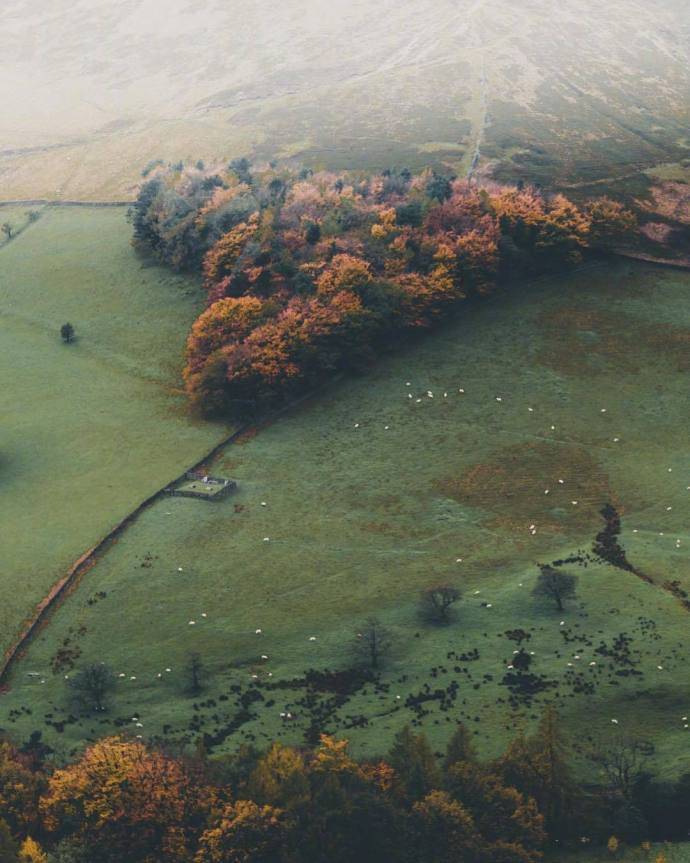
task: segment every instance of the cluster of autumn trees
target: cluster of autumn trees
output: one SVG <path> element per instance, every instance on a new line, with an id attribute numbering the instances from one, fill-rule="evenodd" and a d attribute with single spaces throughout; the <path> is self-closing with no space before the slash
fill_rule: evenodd
<path id="1" fill-rule="evenodd" d="M 656 783 L 643 769 L 642 745 L 618 736 L 598 753 L 598 764 L 608 784 L 585 790 L 574 781 L 566 754 L 572 750 L 562 734 L 556 709 L 547 707 L 533 736 L 518 736 L 503 755 L 489 764 L 478 760 L 469 731 L 459 724 L 444 753 L 434 753 L 425 736 L 406 727 L 398 733 L 386 758 L 357 761 L 349 754 L 347 742 L 324 735 L 315 749 L 300 749 L 275 743 L 263 752 L 244 744 L 231 756 L 210 757 L 201 749 L 192 757 L 176 756 L 127 738 L 106 738 L 90 746 L 74 763 L 53 767 L 37 735 L 19 751 L 6 742 L 0 745 L 0 863 L 332 863 L 539 863 L 549 842 L 642 842 L 650 838 L 681 838 L 690 818 L 690 776 L 675 784 Z"/>
<path id="2" fill-rule="evenodd" d="M 272 167 L 252 172 L 245 159 L 217 172 L 206 167 L 157 169 L 144 184 L 132 213 L 135 245 L 175 268 L 201 268 L 209 305 L 194 325 L 188 339 L 185 378 L 191 401 L 203 414 L 214 415 L 253 413 L 295 397 L 337 371 L 361 369 L 404 334 L 433 326 L 454 311 L 463 300 L 490 292 L 502 271 L 533 273 L 580 261 L 586 249 L 609 249 L 634 228 L 634 217 L 616 202 L 599 198 L 581 209 L 561 195 L 547 196 L 532 188 L 476 187 L 428 170 L 415 176 L 404 170 L 365 175 L 302 172 L 298 174 Z"/>

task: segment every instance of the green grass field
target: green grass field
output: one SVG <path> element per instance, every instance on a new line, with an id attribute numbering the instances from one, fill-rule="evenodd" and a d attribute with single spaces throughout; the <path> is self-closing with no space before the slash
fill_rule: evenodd
<path id="1" fill-rule="evenodd" d="M 12 235 L 9 240 L 5 232 L 0 234 L 0 248 L 18 240 L 22 232 L 25 228 L 30 227 L 31 220 L 29 214 L 32 211 L 39 214 L 44 210 L 43 206 L 17 205 L 0 205 L 0 224 L 10 224 Z"/>
<path id="2" fill-rule="evenodd" d="M 615 855 L 604 849 L 594 849 L 575 852 L 547 855 L 546 860 L 550 863 L 610 863 L 615 860 L 621 863 L 655 863 L 661 854 L 666 863 L 688 863 L 690 859 L 690 843 L 673 844 L 669 843 L 658 844 L 654 843 L 649 850 L 641 847 L 629 848 L 622 846 Z"/>
<path id="3" fill-rule="evenodd" d="M 0 647 L 4 649 L 20 629 L 23 621 L 74 560 L 139 503 L 208 451 L 225 434 L 221 427 L 189 421 L 179 388 L 181 356 L 186 331 L 204 301 L 197 282 L 141 263 L 129 246 L 130 231 L 124 209 L 50 208 L 43 211 L 41 218 L 0 250 L 0 523 L 2 527 L 2 577 L 0 581 Z M 78 339 L 69 346 L 60 342 L 59 327 L 68 320 L 74 325 Z M 9 217 L 10 209 L 0 208 L 0 222 Z"/>
<path id="4" fill-rule="evenodd" d="M 22 738 L 37 728 L 64 755 L 88 739 L 113 731 L 191 742 L 204 732 L 213 751 L 233 750 L 242 740 L 305 742 L 320 728 L 349 737 L 358 754 L 381 753 L 404 722 L 418 722 L 439 749 L 458 718 L 471 725 L 483 756 L 496 754 L 518 729 L 532 725 L 544 701 L 555 700 L 576 746 L 587 737 L 634 733 L 650 739 L 656 748 L 650 764 L 666 776 L 690 769 L 690 733 L 681 717 L 690 715 L 690 690 L 685 647 L 690 616 L 662 584 L 672 578 L 690 590 L 688 559 L 687 373 L 690 366 L 690 275 L 633 264 L 604 265 L 507 291 L 475 308 L 466 307 L 462 319 L 385 359 L 366 376 L 338 384 L 291 414 L 226 449 L 209 472 L 239 481 L 239 490 L 221 503 L 167 497 L 149 509 L 88 574 L 29 649 L 0 705 L 0 725 Z M 622 542 L 631 561 L 655 583 L 596 561 L 564 568 L 579 576 L 578 597 L 563 614 L 531 595 L 538 564 L 588 549 L 603 524 L 598 510 L 610 500 L 623 515 Z M 152 445 L 185 462 L 183 447 L 203 434 L 172 414 L 169 425 L 141 426 L 142 402 L 111 403 L 117 418 L 117 445 L 95 459 L 117 459 L 119 498 L 125 507 L 122 450 L 138 454 L 134 477 L 148 471 Z M 107 661 L 119 677 L 110 712 L 99 718 L 71 716 L 64 675 L 86 661 Z M 342 671 L 352 667 L 357 628 L 373 613 L 391 628 L 395 642 L 378 681 L 367 683 L 348 675 L 303 675 L 307 669 Z M 453 625 L 439 628 L 418 620 L 418 591 L 438 581 L 453 582 L 465 592 Z M 22 510 L 27 526 L 49 522 L 48 511 L 60 513 L 61 526 L 41 554 L 57 559 L 56 537 L 84 530 L 87 507 L 57 507 L 45 493 Z M 511 700 L 510 662 L 517 645 L 505 632 L 523 628 L 541 693 L 530 703 Z M 41 326 L 21 329 L 41 336 L 40 363 L 67 373 L 80 357 L 57 343 L 47 301 Z M 83 439 L 86 418 L 68 400 L 71 387 L 63 381 L 47 439 Z M 72 316 L 84 338 L 75 350 L 96 353 L 97 318 L 78 317 L 79 289 L 53 303 L 55 321 Z M 205 690 L 196 700 L 186 696 L 184 667 L 189 651 L 200 652 L 208 673 Z M 152 324 L 129 335 L 145 366 L 151 351 Z M 12 474 L 22 490 L 32 486 L 26 458 Z M 94 520 L 109 521 L 96 493 L 88 504 Z M 52 213 L 39 228 L 60 233 L 61 215 Z M 2 502 L 19 520 L 16 491 Z M 7 589 L 25 572 L 8 566 Z M 45 417 L 45 401 L 34 406 Z"/>

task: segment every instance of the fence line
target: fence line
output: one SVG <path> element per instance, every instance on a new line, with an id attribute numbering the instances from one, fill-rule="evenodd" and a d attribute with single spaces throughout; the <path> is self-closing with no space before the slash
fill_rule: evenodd
<path id="1" fill-rule="evenodd" d="M 0 200 L 0 207 L 5 206 L 58 206 L 81 207 L 116 207 L 131 206 L 137 202 L 133 200 L 125 201 L 80 201 L 66 200 L 44 199 L 21 199 L 19 200 Z"/>
<path id="2" fill-rule="evenodd" d="M 147 498 L 121 520 L 96 544 L 81 555 L 37 606 L 33 614 L 13 643 L 6 649 L 0 662 L 0 690 L 7 689 L 7 680 L 14 664 L 21 656 L 23 650 L 40 627 L 59 603 L 77 583 L 80 577 L 89 570 L 123 532 L 136 521 L 141 514 L 166 495 L 169 488 L 177 483 L 184 481 L 189 473 L 200 470 L 206 463 L 218 457 L 224 448 L 232 444 L 252 430 L 264 427 L 310 399 L 318 392 L 342 377 L 338 376 L 285 406 L 268 414 L 261 421 L 245 423 L 217 444 L 205 455 L 175 478 Z"/>

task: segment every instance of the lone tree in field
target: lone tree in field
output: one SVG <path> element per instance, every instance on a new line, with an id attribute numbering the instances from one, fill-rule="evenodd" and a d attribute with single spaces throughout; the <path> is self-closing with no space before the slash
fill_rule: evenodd
<path id="1" fill-rule="evenodd" d="M 75 332 L 74 328 L 72 324 L 68 322 L 62 325 L 60 330 L 60 334 L 62 339 L 64 343 L 68 344 L 73 341 L 75 336 Z"/>
<path id="2" fill-rule="evenodd" d="M 367 664 L 373 669 L 378 669 L 383 659 L 390 651 L 393 641 L 390 631 L 375 617 L 367 619 L 362 629 L 357 632 L 354 647 L 358 658 Z"/>
<path id="3" fill-rule="evenodd" d="M 2 223 L 1 230 L 6 236 L 8 240 L 12 238 L 14 231 L 12 224 L 8 222 Z"/>
<path id="4" fill-rule="evenodd" d="M 185 670 L 187 678 L 187 689 L 190 695 L 196 696 L 201 692 L 204 673 L 203 661 L 200 654 L 196 652 L 189 652 Z"/>
<path id="5" fill-rule="evenodd" d="M 548 565 L 544 565 L 540 567 L 541 571 L 533 591 L 533 596 L 546 596 L 554 600 L 559 611 L 564 611 L 564 600 L 575 598 L 576 594 L 577 577 L 560 571 Z"/>
<path id="6" fill-rule="evenodd" d="M 420 596 L 420 613 L 424 618 L 436 623 L 445 624 L 450 623 L 450 608 L 461 599 L 461 592 L 455 587 L 444 584 L 440 584 L 424 590 Z"/>
<path id="7" fill-rule="evenodd" d="M 106 703 L 108 694 L 115 688 L 115 678 L 111 669 L 103 663 L 94 663 L 80 669 L 73 678 L 69 679 L 69 685 L 74 694 L 75 699 L 83 710 L 90 712 L 103 711 L 107 709 Z"/>

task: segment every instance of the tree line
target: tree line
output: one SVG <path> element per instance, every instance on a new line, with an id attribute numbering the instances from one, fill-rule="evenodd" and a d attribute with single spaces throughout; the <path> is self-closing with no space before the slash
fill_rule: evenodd
<path id="1" fill-rule="evenodd" d="M 634 216 L 609 198 L 597 199 L 580 208 L 562 195 L 548 195 L 538 190 L 489 184 L 483 189 L 430 169 L 414 176 L 404 168 L 372 175 L 299 172 L 273 165 L 253 171 L 246 159 L 216 170 L 199 163 L 193 167 L 156 165 L 148 172 L 131 213 L 135 246 L 176 269 L 201 269 L 209 305 L 194 324 L 188 339 L 184 375 L 191 404 L 204 415 L 239 416 L 254 415 L 296 397 L 338 371 L 361 371 L 408 333 L 433 327 L 457 311 L 464 301 L 490 293 L 502 274 L 535 274 L 578 263 L 588 250 L 610 250 L 635 228 Z"/>
<path id="2" fill-rule="evenodd" d="M 403 727 L 384 758 L 357 760 L 350 754 L 347 742 L 324 734 L 313 750 L 274 743 L 264 752 L 244 743 L 231 755 L 209 757 L 201 744 L 193 755 L 176 754 L 124 737 L 105 738 L 88 747 L 72 764 L 56 767 L 37 733 L 21 748 L 0 742 L 0 863 L 223 863 L 483 863 L 539 863 L 548 847 L 599 843 L 615 850 L 625 844 L 643 846 L 651 839 L 682 839 L 690 817 L 690 774 L 673 783 L 658 782 L 646 769 L 647 745 L 616 730 L 604 741 L 592 746 L 588 754 L 604 778 L 596 787 L 578 784 L 567 754 L 574 749 L 563 733 L 557 710 L 547 705 L 533 735 L 518 735 L 499 758 L 486 763 L 477 758 L 473 735 L 459 723 L 444 752 L 434 752 L 424 734 Z"/>

